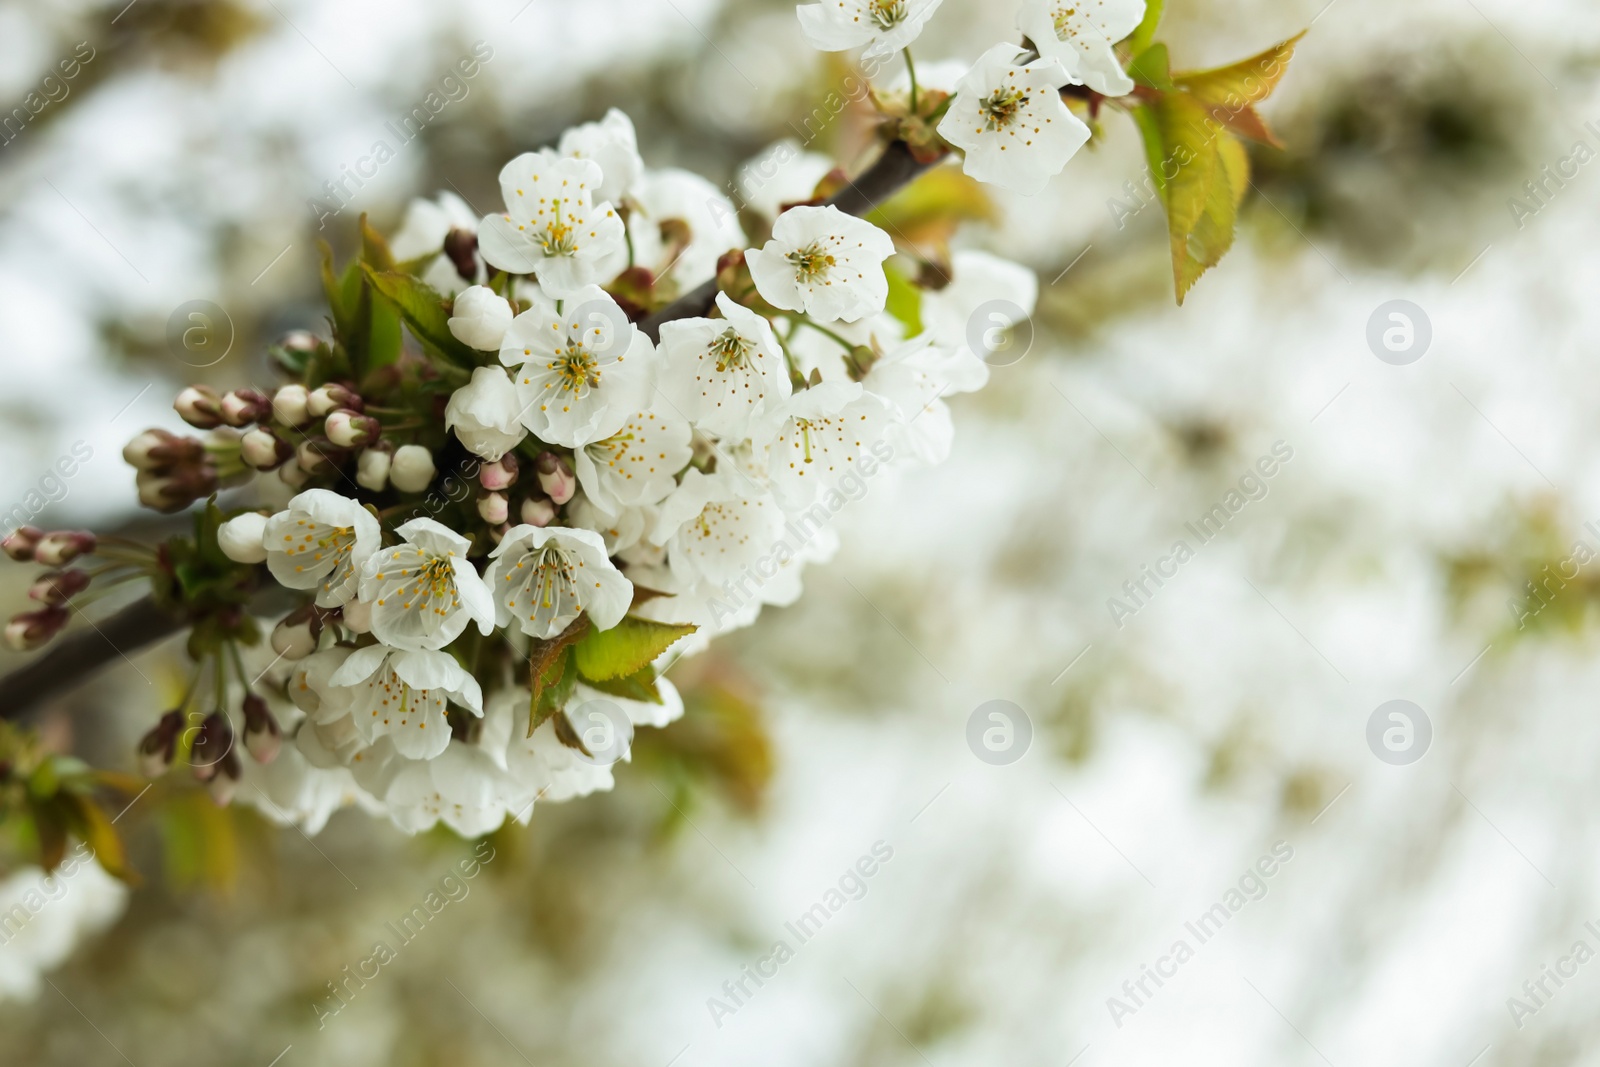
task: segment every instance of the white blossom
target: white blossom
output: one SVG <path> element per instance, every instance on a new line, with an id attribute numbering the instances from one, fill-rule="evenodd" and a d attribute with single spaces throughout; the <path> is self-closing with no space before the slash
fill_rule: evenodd
<path id="1" fill-rule="evenodd" d="M 432 519 L 419 518 L 410 520 L 395 531 L 407 543 L 378 551 L 367 560 L 360 577 L 360 598 L 372 604 L 372 633 L 384 644 L 407 650 L 440 649 L 454 640 L 472 620 L 485 635 L 493 630 L 494 606 L 488 589 L 466 556 L 471 542 Z"/>
<path id="2" fill-rule="evenodd" d="M 602 537 L 591 530 L 521 525 L 512 528 L 493 552 L 485 579 L 492 592 L 497 626 L 510 626 L 514 620 L 523 632 L 537 639 L 549 639 L 561 634 L 581 613 L 586 613 L 595 629 L 606 630 L 616 625 L 627 612 L 633 597 L 633 586 L 610 561 Z"/>
<path id="3" fill-rule="evenodd" d="M 989 367 L 969 352 L 933 346 L 931 336 L 926 333 L 880 356 L 862 383 L 867 392 L 886 399 L 894 409 L 895 423 L 887 437 L 901 449 L 925 463 L 934 465 L 947 459 L 953 438 L 953 423 L 943 397 L 956 393 L 976 391 L 988 382 Z"/>
<path id="4" fill-rule="evenodd" d="M 497 366 L 475 367 L 469 383 L 453 392 L 444 412 L 445 424 L 468 450 L 486 460 L 497 461 L 514 448 L 528 435 L 521 419 L 523 406 L 516 387 L 504 369 Z"/>
<path id="5" fill-rule="evenodd" d="M 543 441 L 574 448 L 615 434 L 632 414 L 649 405 L 655 347 L 629 320 L 613 299 L 596 286 L 574 292 L 561 313 L 547 296 L 536 295 L 530 308 L 517 316 L 506 333 L 500 356 L 502 363 L 513 368 L 524 425 Z"/>
<path id="6" fill-rule="evenodd" d="M 639 154 L 635 129 L 628 115 L 613 107 L 601 120 L 572 127 L 563 133 L 558 148 L 560 154 L 567 157 L 591 160 L 599 165 L 604 179 L 591 191 L 595 200 L 618 204 L 631 192 L 644 171 L 644 166 Z"/>
<path id="7" fill-rule="evenodd" d="M 1091 136 L 1088 127 L 1069 111 L 1057 89 L 1069 79 L 1057 61 L 1044 59 L 1023 65 L 1017 63 L 1021 56 L 1016 45 L 1002 44 L 988 50 L 961 81 L 937 132 L 951 143 L 965 150 L 963 170 L 974 178 L 1027 194 L 1039 193 Z"/>
<path id="8" fill-rule="evenodd" d="M 865 57 L 886 56 L 899 51 L 913 42 L 942 0 L 820 0 L 820 2 L 798 5 L 797 12 L 804 33 L 813 47 L 823 51 L 840 51 L 866 46 Z"/>
<path id="9" fill-rule="evenodd" d="M 464 290 L 455 297 L 447 326 L 453 336 L 464 344 L 482 351 L 498 351 L 505 331 L 513 317 L 512 307 L 506 299 L 487 287 L 474 285 Z"/>
<path id="10" fill-rule="evenodd" d="M 768 320 L 719 293 L 715 300 L 722 319 L 692 318 L 663 323 L 660 333 L 661 372 L 660 389 L 674 407 L 702 430 L 721 436 L 747 437 L 752 420 L 767 408 L 788 398 L 793 388 L 780 346 Z"/>
<path id="11" fill-rule="evenodd" d="M 720 257 L 728 251 L 743 248 L 747 242 L 735 208 L 722 190 L 701 176 L 686 170 L 668 168 L 648 171 L 635 187 L 628 226 L 637 264 L 652 269 L 657 275 L 657 285 L 683 292 L 713 277 Z"/>
<path id="12" fill-rule="evenodd" d="M 770 549 L 782 528 L 783 516 L 771 495 L 738 474 L 724 470 L 708 475 L 691 467 L 678 489 L 661 504 L 657 523 L 649 538 L 654 544 L 665 545 L 674 577 L 688 585 L 701 580 L 716 584 L 734 576 Z"/>
<path id="13" fill-rule="evenodd" d="M 293 589 L 316 589 L 316 603 L 322 607 L 339 606 L 355 594 L 361 567 L 381 548 L 381 529 L 377 519 L 355 500 L 324 489 L 310 489 L 290 499 L 287 508 L 267 521 L 263 535 L 269 570 L 280 584 Z"/>
<path id="14" fill-rule="evenodd" d="M 1117 59 L 1114 46 L 1133 32 L 1143 20 L 1146 8 L 1145 0 L 1025 0 L 1017 18 L 1018 28 L 1034 43 L 1043 59 L 1056 59 L 1075 83 L 1084 84 L 1106 96 L 1119 96 L 1131 92 L 1135 87 Z"/>
<path id="15" fill-rule="evenodd" d="M 445 711 L 450 702 L 482 716 L 482 694 L 478 683 L 449 653 L 427 650 L 401 650 L 375 645 L 353 651 L 329 680 L 332 686 L 351 690 L 348 711 L 355 727 L 368 746 L 387 735 L 399 755 L 409 759 L 430 759 L 444 751 L 452 736 Z"/>
<path id="16" fill-rule="evenodd" d="M 543 290 L 557 298 L 572 297 L 585 287 L 609 281 L 627 265 L 627 245 L 624 224 L 609 201 L 594 202 L 593 193 L 604 179 L 599 165 L 590 160 L 564 158 L 549 150 L 520 155 L 502 168 L 499 178 L 507 212 L 483 218 L 479 232 L 479 251 L 488 264 L 513 273 L 536 273 Z"/>
<path id="17" fill-rule="evenodd" d="M 774 224 L 772 237 L 761 250 L 748 250 L 745 259 L 760 295 L 777 308 L 808 313 L 821 320 L 841 319 L 849 323 L 884 310 L 889 286 L 881 263 L 894 252 L 893 240 L 877 226 L 829 206 L 798 206 L 783 213 Z"/>
<path id="18" fill-rule="evenodd" d="M 1021 264 L 978 250 L 961 250 L 952 255 L 950 281 L 941 289 L 924 291 L 920 315 L 926 333 L 940 346 L 967 350 L 982 360 L 999 350 L 1005 330 L 1030 317 L 1036 308 L 1039 282 L 1034 272 Z"/>
<path id="19" fill-rule="evenodd" d="M 798 393 L 766 419 L 755 439 L 758 445 L 768 444 L 767 473 L 775 497 L 786 510 L 806 507 L 819 492 L 832 488 L 858 467 L 861 454 L 883 438 L 890 419 L 888 405 L 879 397 L 866 393 L 860 383 L 824 382 Z"/>
<path id="20" fill-rule="evenodd" d="M 675 475 L 692 459 L 691 426 L 671 405 L 662 405 L 634 415 L 613 435 L 578 448 L 573 455 L 577 481 L 590 501 L 608 514 L 618 514 L 624 509 L 658 503 L 676 487 Z"/>
<path id="21" fill-rule="evenodd" d="M 800 203 L 812 199 L 817 186 L 837 165 L 831 157 L 821 153 L 805 151 L 798 140 L 790 138 L 776 142 L 740 166 L 738 173 L 740 196 L 746 205 L 770 219 L 776 219 L 785 203 Z"/>

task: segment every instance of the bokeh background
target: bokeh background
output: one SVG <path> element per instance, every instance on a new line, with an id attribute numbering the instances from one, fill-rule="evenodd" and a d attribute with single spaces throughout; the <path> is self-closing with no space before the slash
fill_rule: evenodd
<path id="1" fill-rule="evenodd" d="M 472 849 L 444 834 L 411 839 L 355 810 L 312 839 L 173 786 L 152 791 L 122 817 L 145 882 L 129 894 L 88 870 L 0 956 L 0 1063 L 24 1065 L 896 1065 L 1527 1065 L 1600 1063 L 1600 964 L 1583 964 L 1514 1018 L 1507 1002 L 1600 930 L 1598 572 L 1562 561 L 1600 551 L 1600 217 L 1600 9 L 1577 0 L 1171 0 L 1163 32 L 1181 69 L 1235 60 L 1312 27 L 1267 111 L 1286 147 L 1258 150 L 1238 247 L 1176 308 L 1160 210 L 1117 211 L 1145 170 L 1135 131 L 1120 119 L 1039 198 L 993 194 L 992 218 L 966 224 L 954 241 L 1025 261 L 1042 280 L 1027 356 L 955 402 L 958 442 L 948 465 L 878 482 L 840 516 L 841 555 L 807 574 L 807 596 L 674 670 L 691 714 L 641 745 L 612 793 L 536 810 L 530 827 L 495 834 L 483 872 L 333 1018 L 312 1006 Z M 139 529 L 131 475 L 116 453 L 138 428 L 175 425 L 168 401 L 187 380 L 239 385 L 265 375 L 264 345 L 286 329 L 319 324 L 314 240 L 348 249 L 359 212 L 392 230 L 410 198 L 446 190 L 488 204 L 501 162 L 617 105 L 634 117 L 647 161 L 734 181 L 738 164 L 791 131 L 846 69 L 804 46 L 790 3 L 773 0 L 226 0 L 0 3 L 0 105 L 9 110 L 85 41 L 92 53 L 64 94 L 0 147 L 0 505 L 19 503 L 78 441 L 93 451 L 43 518 Z M 40 722 L 52 744 L 131 769 L 132 742 L 159 714 L 169 673 L 158 654 L 87 685 Z M 481 76 L 321 229 L 309 203 L 481 39 L 495 49 Z M 1130 618 L 1106 605 L 1280 442 L 1293 453 L 1252 502 Z M 707 1008 L 806 911 L 877 845 L 893 858 L 730 1017 Z M 1011 32 L 1011 5 L 947 0 L 917 45 L 918 57 L 967 59 Z M 191 299 L 221 305 L 237 334 L 229 358 L 201 370 L 173 357 L 166 321 Z M 1027 755 L 1004 767 L 979 761 L 965 739 L 974 708 L 1011 700 L 1033 725 Z M 1394 698 L 1423 709 L 1433 734 L 1422 760 L 1392 766 L 1368 748 L 1368 718 Z M 1395 367 L 1368 346 L 1369 320 L 1390 300 L 1410 300 L 1432 326 L 1425 355 Z M 1293 854 L 1204 945 L 1186 930 L 1276 848 Z M 1126 1015 L 1107 1006 L 1183 937 L 1196 952 Z M 849 114 L 824 139 L 852 163 L 865 140 Z M 27 569 L 6 564 L 0 590 L 15 603 Z"/>

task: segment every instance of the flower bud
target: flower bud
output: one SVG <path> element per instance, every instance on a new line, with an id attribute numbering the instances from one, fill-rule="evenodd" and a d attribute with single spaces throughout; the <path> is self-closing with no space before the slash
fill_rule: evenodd
<path id="1" fill-rule="evenodd" d="M 86 531 L 53 531 L 40 538 L 33 552 L 33 559 L 41 564 L 52 567 L 60 567 L 83 555 L 93 554 L 97 544 L 95 535 Z"/>
<path id="2" fill-rule="evenodd" d="M 388 484 L 392 458 L 389 452 L 380 448 L 369 448 L 360 453 L 355 480 L 359 485 L 374 492 L 381 492 Z"/>
<path id="3" fill-rule="evenodd" d="M 307 353 L 315 352 L 320 344 L 318 338 L 310 332 L 305 330 L 294 330 L 285 334 L 278 342 L 278 347 L 290 352 L 298 353 L 302 352 Z"/>
<path id="4" fill-rule="evenodd" d="M 344 625 L 355 633 L 364 634 L 371 631 L 372 607 L 371 603 L 353 599 L 345 603 L 342 609 L 342 616 Z"/>
<path id="5" fill-rule="evenodd" d="M 519 464 L 514 453 L 507 453 L 498 460 L 481 465 L 478 472 L 480 484 L 486 490 L 499 492 L 509 488 L 515 484 L 518 476 Z"/>
<path id="6" fill-rule="evenodd" d="M 521 505 L 519 514 L 523 523 L 543 528 L 556 518 L 556 506 L 550 498 L 541 494 L 537 494 L 524 500 Z"/>
<path id="7" fill-rule="evenodd" d="M 336 383 L 331 383 L 322 386 L 311 392 L 308 397 L 307 410 L 311 416 L 319 418 L 324 417 L 337 409 L 343 408 L 358 412 L 364 410 L 364 404 L 360 396 L 347 387 Z"/>
<path id="8" fill-rule="evenodd" d="M 207 790 L 215 804 L 220 807 L 227 807 L 236 793 L 239 780 L 242 775 L 242 770 L 237 755 L 230 751 L 217 766 L 214 773 L 206 781 Z"/>
<path id="9" fill-rule="evenodd" d="M 197 438 L 180 436 L 161 429 L 152 428 L 139 434 L 124 447 L 122 454 L 125 461 L 138 470 L 160 470 L 200 460 L 204 455 L 203 443 Z"/>
<path id="10" fill-rule="evenodd" d="M 492 525 L 499 525 L 505 523 L 509 516 L 509 504 L 505 494 L 497 492 L 490 492 L 480 497 L 477 502 L 477 509 L 484 521 Z"/>
<path id="11" fill-rule="evenodd" d="M 436 469 L 432 455 L 423 445 L 409 444 L 397 448 L 391 463 L 389 478 L 395 488 L 403 492 L 413 493 L 425 491 L 435 478 Z"/>
<path id="12" fill-rule="evenodd" d="M 279 478 L 288 486 L 292 488 L 301 488 L 309 479 L 309 475 L 301 468 L 296 460 L 291 458 L 278 468 L 277 473 Z"/>
<path id="13" fill-rule="evenodd" d="M 447 326 L 451 333 L 458 341 L 480 351 L 498 351 L 505 333 L 514 316 L 511 306 L 506 299 L 485 286 L 473 285 L 456 296 Z"/>
<path id="14" fill-rule="evenodd" d="M 89 586 L 90 578 L 86 572 L 75 569 L 50 572 L 37 579 L 30 588 L 28 594 L 30 598 L 49 606 L 62 605 Z"/>
<path id="15" fill-rule="evenodd" d="M 270 763 L 277 755 L 281 746 L 281 728 L 263 698 L 253 693 L 245 696 L 242 706 L 245 723 L 245 746 L 250 755 L 258 762 L 264 764 Z"/>
<path id="16" fill-rule="evenodd" d="M 183 726 L 184 718 L 181 710 L 172 710 L 165 713 L 154 727 L 141 738 L 137 750 L 142 773 L 149 778 L 159 777 L 169 768 L 175 756 L 176 743 Z"/>
<path id="17" fill-rule="evenodd" d="M 311 416 L 308 410 L 308 392 L 304 385 L 292 384 L 281 387 L 272 398 L 273 417 L 279 422 L 290 427 L 299 427 L 308 422 Z"/>
<path id="18" fill-rule="evenodd" d="M 262 471 L 276 469 L 294 455 L 294 447 L 272 430 L 259 425 L 245 434 L 241 440 L 241 459 L 250 467 Z"/>
<path id="19" fill-rule="evenodd" d="M 476 280 L 478 267 L 476 253 L 478 241 L 476 233 L 470 230 L 459 228 L 453 228 L 447 234 L 443 242 L 443 251 L 451 261 L 460 277 L 466 281 Z"/>
<path id="20" fill-rule="evenodd" d="M 268 517 L 256 512 L 245 512 L 222 523 L 218 529 L 217 538 L 220 549 L 230 559 L 241 564 L 256 564 L 264 561 L 268 555 L 264 546 L 264 532 Z"/>
<path id="21" fill-rule="evenodd" d="M 49 606 L 36 611 L 16 615 L 8 623 L 4 632 L 5 640 L 8 646 L 18 652 L 33 651 L 47 643 L 64 627 L 70 617 L 70 612 L 64 606 Z"/>
<path id="22" fill-rule="evenodd" d="M 174 403 L 175 411 L 190 425 L 200 429 L 212 429 L 223 424 L 220 398 L 214 389 L 204 385 L 192 385 L 180 391 Z"/>
<path id="23" fill-rule="evenodd" d="M 347 456 L 325 437 L 312 437 L 303 441 L 297 446 L 295 458 L 301 470 L 311 474 L 323 473 L 333 467 L 342 466 Z"/>
<path id="24" fill-rule="evenodd" d="M 229 426 L 241 428 L 265 420 L 271 416 L 273 409 L 272 401 L 265 394 L 253 389 L 242 389 L 229 392 L 222 397 L 220 405 L 221 417 Z"/>
<path id="25" fill-rule="evenodd" d="M 24 525 L 19 527 L 0 541 L 0 549 L 14 561 L 28 562 L 33 560 L 35 551 L 40 539 L 44 537 L 44 532 L 37 527 Z"/>
<path id="26" fill-rule="evenodd" d="M 554 452 L 547 451 L 539 454 L 535 461 L 535 467 L 540 486 L 556 505 L 562 505 L 571 499 L 576 490 L 576 482 L 572 468 L 566 459 Z"/>
<path id="27" fill-rule="evenodd" d="M 316 616 L 303 612 L 296 612 L 277 624 L 271 635 L 271 644 L 275 652 L 285 659 L 293 661 L 302 659 L 317 650 L 320 621 Z"/>
<path id="28" fill-rule="evenodd" d="M 328 415 L 324 427 L 326 435 L 333 444 L 343 448 L 364 447 L 377 441 L 381 433 L 381 426 L 377 419 L 341 407 Z"/>
<path id="29" fill-rule="evenodd" d="M 136 479 L 139 501 L 145 506 L 164 513 L 175 513 L 186 508 L 197 500 L 210 495 L 218 488 L 217 472 L 214 467 L 207 465 L 180 468 L 171 474 L 163 475 L 147 471 L 140 471 Z"/>
<path id="30" fill-rule="evenodd" d="M 192 773 L 199 782 L 210 782 L 222 770 L 228 756 L 232 755 L 234 740 L 233 730 L 226 717 L 219 711 L 214 711 L 205 718 L 197 732 L 190 750 L 189 759 Z"/>

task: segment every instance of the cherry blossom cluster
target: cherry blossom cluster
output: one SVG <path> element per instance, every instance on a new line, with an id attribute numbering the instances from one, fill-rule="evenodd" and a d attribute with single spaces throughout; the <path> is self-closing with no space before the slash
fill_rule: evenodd
<path id="1" fill-rule="evenodd" d="M 836 551 L 831 519 L 883 469 L 944 460 L 954 433 L 945 397 L 986 385 L 989 328 L 1032 314 L 1038 286 L 1030 270 L 976 250 L 934 256 L 828 201 L 844 178 L 829 165 L 786 168 L 742 212 L 700 175 L 645 165 L 630 118 L 616 110 L 506 164 L 498 176 L 502 209 L 480 219 L 454 194 L 414 202 L 387 240 L 363 224 L 362 258 L 339 280 L 325 263 L 334 336 L 293 333 L 272 350 L 290 380 L 272 389 L 184 388 L 174 409 L 201 437 L 148 429 L 126 446 L 142 504 L 166 512 L 196 510 L 196 538 L 146 554 L 107 542 L 111 566 L 146 568 L 161 599 L 190 613 L 194 669 L 184 693 L 138 746 L 147 774 L 183 761 L 221 802 L 236 797 L 313 833 L 338 808 L 354 803 L 412 833 L 442 822 L 468 836 L 528 817 L 533 804 L 607 789 L 635 727 L 668 725 L 685 709 L 666 672 L 678 658 L 800 596 L 803 572 Z M 1018 21 L 1024 43 L 996 45 L 965 71 L 930 65 L 920 85 L 908 50 L 940 0 L 827 0 L 798 7 L 802 30 L 819 49 L 907 55 L 904 83 L 875 97 L 887 130 L 925 167 L 960 149 L 971 178 L 1036 193 L 1091 136 L 1064 100 L 1064 86 L 1112 96 L 1133 89 L 1113 47 L 1144 15 L 1140 0 L 1027 0 Z M 86 572 L 56 569 L 35 587 L 43 607 L 7 629 L 14 644 L 35 648 L 61 627 L 68 599 L 89 586 Z M 56 566 L 96 544 L 27 529 L 12 536 L 6 551 Z M 381 357 L 385 313 L 410 331 Z M 1010 318 L 972 330 L 978 308 L 1010 307 Z M 284 598 L 266 641 L 253 620 Z M 912 308 L 889 306 L 893 286 L 909 292 Z"/>

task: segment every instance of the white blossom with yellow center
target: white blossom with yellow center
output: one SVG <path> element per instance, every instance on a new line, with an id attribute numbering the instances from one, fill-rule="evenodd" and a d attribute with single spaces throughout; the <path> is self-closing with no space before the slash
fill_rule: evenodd
<path id="1" fill-rule="evenodd" d="M 263 540 L 269 571 L 280 584 L 293 589 L 316 589 L 316 603 L 323 608 L 341 605 L 355 595 L 361 567 L 381 547 L 381 529 L 378 520 L 355 500 L 324 489 L 310 489 L 290 499 L 287 508 L 270 518 L 264 527 Z"/>
<path id="2" fill-rule="evenodd" d="M 965 152 L 963 170 L 973 178 L 1031 195 L 1042 191 L 1051 177 L 1058 173 L 1090 137 L 1090 129 L 1069 110 L 1058 92 L 1069 79 L 1058 61 L 1046 59 L 1019 65 L 1020 53 L 1016 45 L 1002 44 L 987 51 L 961 81 L 937 132 Z"/>
<path id="3" fill-rule="evenodd" d="M 1146 10 L 1145 0 L 1026 0 L 1018 14 L 1018 27 L 1035 45 L 1043 58 L 1057 60 L 1074 83 L 1086 85 L 1107 96 L 1124 96 L 1134 89 L 1134 83 L 1127 75 L 1117 57 L 1114 46 L 1132 33 L 1140 25 Z"/>
<path id="4" fill-rule="evenodd" d="M 419 517 L 404 524 L 395 531 L 407 543 L 377 552 L 364 565 L 360 582 L 360 599 L 371 604 L 371 632 L 385 645 L 406 650 L 441 649 L 460 635 L 469 621 L 476 622 L 483 634 L 493 631 L 494 609 L 489 590 L 466 556 L 471 542 L 434 520 Z"/>
<path id="5" fill-rule="evenodd" d="M 865 57 L 889 56 L 908 46 L 921 32 L 925 24 L 940 4 L 942 0 L 821 0 L 821 2 L 797 6 L 797 14 L 806 37 L 813 47 L 823 51 L 841 51 L 866 46 Z"/>
<path id="6" fill-rule="evenodd" d="M 691 467 L 676 491 L 663 502 L 650 541 L 665 546 L 673 577 L 687 587 L 701 581 L 717 585 L 743 572 L 771 550 L 781 533 L 784 517 L 770 494 L 743 474 L 724 470 L 709 475 Z"/>
<path id="7" fill-rule="evenodd" d="M 578 290 L 560 306 L 543 293 L 530 293 L 531 306 L 511 321 L 500 349 L 500 362 L 513 369 L 512 377 L 522 406 L 521 419 L 528 430 L 547 443 L 575 448 L 616 434 L 632 415 L 648 407 L 656 349 L 608 294 L 595 286 Z"/>
<path id="8" fill-rule="evenodd" d="M 830 206 L 798 206 L 783 213 L 773 227 L 771 239 L 762 248 L 746 251 L 746 262 L 759 294 L 774 307 L 806 313 L 824 321 L 839 319 L 849 323 L 884 310 L 889 287 L 882 264 L 894 251 L 893 239 L 875 225 Z"/>
<path id="9" fill-rule="evenodd" d="M 632 416 L 617 433 L 577 449 L 574 454 L 575 476 L 589 501 L 610 516 L 619 516 L 624 510 L 658 503 L 676 488 L 675 475 L 688 465 L 692 455 L 690 423 L 670 405 L 664 404 Z"/>
<path id="10" fill-rule="evenodd" d="M 507 211 L 485 217 L 479 225 L 479 250 L 486 263 L 515 274 L 536 274 L 545 291 L 557 297 L 568 297 L 585 286 L 612 280 L 628 264 L 625 226 L 611 203 L 592 199 L 605 178 L 599 165 L 590 159 L 565 158 L 551 150 L 520 154 L 502 169 L 499 179 Z"/>
<path id="11" fill-rule="evenodd" d="M 486 579 L 492 592 L 497 624 L 504 627 L 514 624 L 536 640 L 556 637 L 584 612 L 596 629 L 605 630 L 615 626 L 627 612 L 633 597 L 633 586 L 609 560 L 602 537 L 591 530 L 521 525 L 512 528 L 493 552 Z"/>
<path id="12" fill-rule="evenodd" d="M 767 445 L 767 476 L 776 499 L 788 512 L 807 507 L 820 493 L 836 489 L 846 478 L 860 478 L 861 456 L 876 445 L 882 447 L 890 420 L 890 407 L 881 397 L 865 392 L 861 383 L 824 382 L 796 394 L 766 420 L 755 436 L 756 446 Z"/>
<path id="13" fill-rule="evenodd" d="M 369 746 L 387 735 L 399 755 L 409 759 L 431 759 L 444 751 L 451 741 L 451 731 L 445 709 L 452 702 L 481 717 L 483 713 L 481 688 L 476 680 L 448 653 L 426 650 L 401 650 L 375 645 L 353 651 L 328 681 L 331 686 L 350 690 L 349 713 L 355 729 Z"/>
<path id="14" fill-rule="evenodd" d="M 693 318 L 664 323 L 660 329 L 661 389 L 674 408 L 703 431 L 723 437 L 747 438 L 753 419 L 791 395 L 792 387 L 783 354 L 769 322 L 764 317 L 732 301 L 725 293 L 719 293 L 715 301 L 722 318 Z"/>

